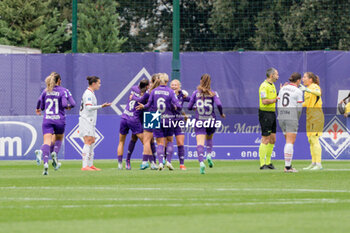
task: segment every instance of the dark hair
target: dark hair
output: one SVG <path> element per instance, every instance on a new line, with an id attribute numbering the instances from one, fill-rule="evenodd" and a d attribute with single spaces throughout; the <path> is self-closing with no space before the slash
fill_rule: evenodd
<path id="1" fill-rule="evenodd" d="M 211 78 L 209 74 L 203 74 L 201 77 L 200 84 L 201 85 L 197 86 L 197 90 L 202 94 L 205 95 L 205 94 L 210 96 L 214 96 L 214 94 L 211 90 Z"/>
<path id="2" fill-rule="evenodd" d="M 313 80 L 312 81 L 312 82 L 318 85 L 320 85 L 320 82 L 319 77 L 312 72 L 306 72 L 307 77 Z"/>
<path id="3" fill-rule="evenodd" d="M 348 95 L 348 96 L 343 99 L 344 102 L 348 99 L 350 98 L 350 91 Z"/>
<path id="4" fill-rule="evenodd" d="M 268 78 L 277 71 L 275 68 L 272 67 L 270 68 L 266 71 L 266 77 Z"/>
<path id="5" fill-rule="evenodd" d="M 301 80 L 301 74 L 297 72 L 296 72 L 292 73 L 292 74 L 289 79 L 290 82 L 294 83 L 298 81 L 299 80 Z"/>
<path id="6" fill-rule="evenodd" d="M 139 89 L 140 87 L 141 93 L 147 92 L 146 91 L 149 84 L 149 80 L 147 79 L 142 79 L 139 84 Z"/>
<path id="7" fill-rule="evenodd" d="M 87 79 L 90 86 L 91 85 L 94 83 L 99 82 L 97 81 L 101 79 L 100 78 L 96 76 L 89 76 L 85 79 Z"/>

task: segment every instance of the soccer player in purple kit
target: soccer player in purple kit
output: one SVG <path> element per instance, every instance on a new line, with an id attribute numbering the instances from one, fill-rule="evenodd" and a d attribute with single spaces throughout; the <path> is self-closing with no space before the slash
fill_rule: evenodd
<path id="1" fill-rule="evenodd" d="M 174 128 L 174 133 L 176 140 L 177 144 L 179 161 L 180 165 L 180 170 L 186 170 L 186 168 L 184 164 L 184 138 L 185 138 L 184 134 L 184 130 L 178 125 Z M 181 90 L 181 83 L 179 80 L 175 79 L 173 80 L 172 80 L 170 84 L 170 88 L 174 91 L 181 105 L 183 106 L 184 102 L 189 102 L 190 98 L 185 90 Z M 178 110 L 179 109 L 173 109 L 173 113 L 175 117 L 174 121 L 177 121 L 184 120 L 183 112 Z M 173 142 L 169 142 L 167 143 L 171 143 Z"/>
<path id="2" fill-rule="evenodd" d="M 157 143 L 157 147 L 156 149 L 159 162 L 158 170 L 163 170 L 164 167 L 162 162 L 164 155 L 164 149 L 166 140 L 172 142 L 173 128 L 171 127 L 164 127 L 173 119 L 173 115 L 172 110 L 174 104 L 177 109 L 180 109 L 182 107 L 177 98 L 174 92 L 171 88 L 167 86 L 169 79 L 167 74 L 161 72 L 159 79 L 160 85 L 151 92 L 148 102 L 146 105 L 140 103 L 137 107 L 137 109 L 143 109 L 147 110 L 152 108 L 158 111 L 161 115 L 161 125 L 160 129 L 154 129 L 153 133 Z M 172 150 L 173 152 L 172 144 L 169 144 L 169 147 L 167 147 L 167 153 L 168 153 L 166 165 L 170 171 L 174 169 L 171 164 Z"/>
<path id="3" fill-rule="evenodd" d="M 157 170 L 158 168 L 156 164 L 156 160 L 155 156 L 156 150 L 154 142 L 153 134 L 153 130 L 151 129 L 144 129 L 143 134 L 143 155 L 142 162 L 140 166 L 140 170 L 144 170 L 148 168 L 149 166 L 148 160 L 149 161 L 151 162 L 151 169 L 153 170 Z M 151 86 L 149 90 L 140 98 L 136 97 L 133 94 L 131 98 L 139 103 L 147 103 L 148 100 L 151 92 L 160 85 L 160 81 L 159 79 L 160 73 L 155 73 L 157 74 L 152 75 L 151 84 Z M 129 149 L 133 149 L 132 144 L 132 140 L 129 145 Z M 148 110 L 151 111 L 155 111 L 152 107 Z M 129 157 L 129 153 L 128 151 L 128 155 Z"/>
<path id="4" fill-rule="evenodd" d="M 75 102 L 71 94 L 68 89 L 61 87 L 61 78 L 59 74 L 53 71 L 45 80 L 46 85 L 46 89 L 42 93 L 38 101 L 37 105 L 36 114 L 41 116 L 41 111 L 45 111 L 44 112 L 42 127 L 44 141 L 42 146 L 40 150 L 35 150 L 37 164 L 40 165 L 42 156 L 43 156 L 44 166 L 44 170 L 43 175 L 48 175 L 48 170 L 49 166 L 48 163 L 50 152 L 53 160 L 52 164 L 56 171 L 60 168 L 61 164 L 57 159 L 57 155 L 60 149 L 64 135 L 65 127 L 65 109 L 69 109 L 75 106 Z"/>
<path id="5" fill-rule="evenodd" d="M 120 125 L 119 139 L 118 150 L 117 155 L 118 153 L 118 169 L 122 171 L 122 163 L 124 148 L 125 140 L 130 128 L 133 135 L 135 135 L 139 138 L 142 143 L 143 141 L 143 129 L 141 117 L 143 112 L 135 109 L 137 101 L 129 99 L 128 103 L 122 115 Z M 144 95 L 147 90 L 149 86 L 149 79 L 144 79 L 140 81 L 139 86 L 133 86 L 131 89 L 130 95 L 134 95 L 139 98 Z M 131 170 L 130 159 L 126 161 L 126 169 Z"/>
<path id="6" fill-rule="evenodd" d="M 209 74 L 205 74 L 201 76 L 200 83 L 196 91 L 193 92 L 188 108 L 190 110 L 194 109 L 194 104 L 196 111 L 196 121 L 216 120 L 216 115 L 214 109 L 214 103 L 216 104 L 220 114 L 222 118 L 226 117 L 223 112 L 222 105 L 217 92 L 211 90 L 211 78 Z M 213 145 L 212 140 L 214 134 L 216 130 L 216 126 L 206 128 L 202 127 L 198 127 L 196 125 L 195 129 L 197 144 L 197 149 L 198 159 L 200 163 L 200 173 L 205 175 L 204 152 L 204 144 L 206 141 L 207 149 L 207 160 L 209 167 L 213 167 L 213 162 L 211 158 L 211 154 Z"/>

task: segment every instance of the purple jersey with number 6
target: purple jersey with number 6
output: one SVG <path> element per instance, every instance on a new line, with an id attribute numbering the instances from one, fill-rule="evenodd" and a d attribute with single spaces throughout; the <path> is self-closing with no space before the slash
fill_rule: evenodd
<path id="1" fill-rule="evenodd" d="M 174 105 L 177 109 L 181 109 L 182 107 L 177 98 L 173 90 L 169 87 L 165 85 L 161 85 L 154 89 L 151 93 L 148 102 L 144 107 L 145 110 L 151 109 L 157 111 L 161 112 L 161 118 L 170 119 L 170 118 L 174 118 L 174 112 L 173 114 Z"/>

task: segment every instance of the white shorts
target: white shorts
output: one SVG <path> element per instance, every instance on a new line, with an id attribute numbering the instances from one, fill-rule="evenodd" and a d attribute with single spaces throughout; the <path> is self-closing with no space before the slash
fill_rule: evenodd
<path id="1" fill-rule="evenodd" d="M 282 129 L 283 134 L 288 133 L 295 133 L 295 135 L 298 131 L 298 126 L 299 122 L 296 120 L 279 120 L 279 124 L 281 129 Z"/>
<path id="2" fill-rule="evenodd" d="M 95 137 L 95 127 L 94 125 L 90 123 L 86 120 L 82 118 L 80 118 L 79 121 L 79 130 L 78 128 L 79 136 L 81 137 L 90 136 Z"/>

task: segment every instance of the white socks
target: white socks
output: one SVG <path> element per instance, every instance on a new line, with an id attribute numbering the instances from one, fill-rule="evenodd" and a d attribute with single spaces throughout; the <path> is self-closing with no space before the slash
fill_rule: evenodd
<path id="1" fill-rule="evenodd" d="M 87 164 L 89 167 L 93 166 L 94 152 L 94 146 L 95 144 L 94 143 L 89 146 L 90 147 L 89 156 L 87 158 Z"/>
<path id="2" fill-rule="evenodd" d="M 90 156 L 91 146 L 86 144 L 85 143 L 82 151 L 82 166 L 83 168 L 88 166 L 88 159 Z"/>
<path id="3" fill-rule="evenodd" d="M 285 165 L 286 167 L 290 167 L 292 162 L 293 154 L 294 150 L 293 145 L 294 144 L 288 143 L 286 144 L 285 145 L 284 149 Z"/>

